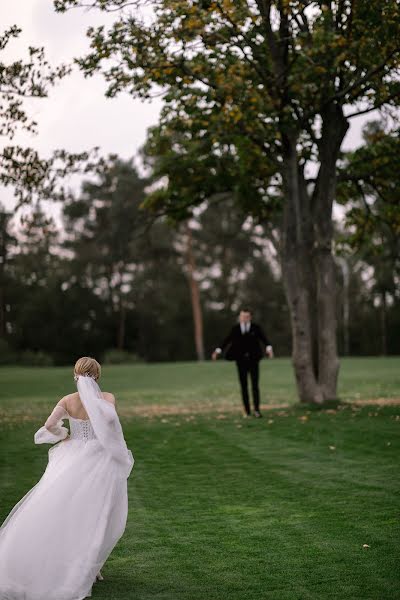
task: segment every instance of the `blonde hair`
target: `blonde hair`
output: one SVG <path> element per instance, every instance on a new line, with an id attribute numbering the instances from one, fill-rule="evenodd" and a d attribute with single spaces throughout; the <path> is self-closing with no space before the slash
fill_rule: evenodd
<path id="1" fill-rule="evenodd" d="M 81 357 L 76 361 L 74 369 L 74 375 L 78 376 L 79 375 L 88 376 L 92 377 L 96 380 L 100 378 L 101 374 L 101 367 L 99 363 L 95 359 L 91 357 Z"/>

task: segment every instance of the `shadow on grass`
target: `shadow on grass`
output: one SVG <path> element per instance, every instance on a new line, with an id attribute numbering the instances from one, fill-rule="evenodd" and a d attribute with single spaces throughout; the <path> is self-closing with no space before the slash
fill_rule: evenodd
<path id="1" fill-rule="evenodd" d="M 336 410 L 349 407 L 351 403 L 344 401 L 339 398 L 327 401 L 322 404 L 310 403 L 295 403 L 292 407 L 295 412 L 302 412 L 306 411 L 315 412 L 322 412 L 328 410 Z"/>

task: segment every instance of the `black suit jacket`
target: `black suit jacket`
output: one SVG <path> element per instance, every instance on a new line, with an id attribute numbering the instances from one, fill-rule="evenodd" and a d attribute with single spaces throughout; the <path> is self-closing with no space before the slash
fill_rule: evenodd
<path id="1" fill-rule="evenodd" d="M 248 333 L 242 334 L 240 324 L 235 325 L 220 346 L 225 358 L 228 360 L 233 360 L 238 361 L 246 359 L 258 361 L 265 355 L 265 349 L 270 343 L 267 337 L 262 330 L 260 326 L 252 322 Z"/>

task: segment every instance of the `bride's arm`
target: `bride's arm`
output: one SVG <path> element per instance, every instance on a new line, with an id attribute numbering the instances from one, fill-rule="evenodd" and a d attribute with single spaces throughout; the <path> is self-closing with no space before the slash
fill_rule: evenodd
<path id="1" fill-rule="evenodd" d="M 107 392 L 102 392 L 102 393 L 104 400 L 106 400 L 108 409 L 106 413 L 108 417 L 107 421 L 112 422 L 116 420 L 114 419 L 119 419 L 117 409 L 115 396 L 111 393 Z"/>
<path id="2" fill-rule="evenodd" d="M 68 414 L 66 410 L 66 399 L 63 397 L 55 407 L 43 426 L 35 433 L 34 440 L 35 444 L 49 443 L 52 444 L 65 439 L 68 435 L 68 429 L 62 426 L 62 420 L 68 417 Z"/>

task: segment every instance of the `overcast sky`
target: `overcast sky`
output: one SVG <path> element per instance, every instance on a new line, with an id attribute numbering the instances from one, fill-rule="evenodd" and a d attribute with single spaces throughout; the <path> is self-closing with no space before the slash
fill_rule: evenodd
<path id="1" fill-rule="evenodd" d="M 102 154 L 116 153 L 125 159 L 134 156 L 145 140 L 147 128 L 157 123 L 161 104 L 160 100 L 143 103 L 124 94 L 112 99 L 104 98 L 105 84 L 100 75 L 86 80 L 77 70 L 72 74 L 50 91 L 49 98 L 29 102 L 29 113 L 38 123 L 38 136 L 21 134 L 14 138 L 13 142 L 31 146 L 39 150 L 42 155 L 47 156 L 55 149 L 62 148 L 72 152 L 79 152 L 99 145 Z M 26 57 L 26 49 L 29 45 L 45 47 L 47 59 L 54 65 L 64 62 L 70 63 L 73 57 L 83 55 L 88 45 L 85 34 L 87 26 L 113 22 L 114 15 L 102 15 L 97 11 L 72 10 L 64 14 L 56 14 L 51 0 L 0 0 L 0 20 L 2 30 L 16 23 L 23 31 L 19 39 L 11 41 L 7 50 L 7 62 Z M 354 119 L 344 142 L 345 150 L 360 145 L 360 130 L 365 118 Z M 1 200 L 10 208 L 13 203 L 11 190 L 1 190 Z"/>

